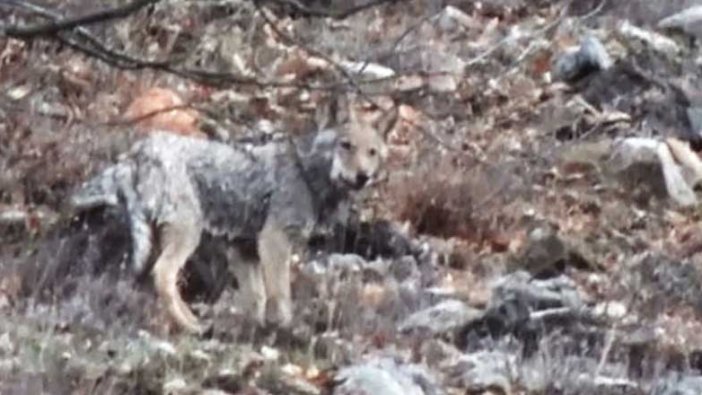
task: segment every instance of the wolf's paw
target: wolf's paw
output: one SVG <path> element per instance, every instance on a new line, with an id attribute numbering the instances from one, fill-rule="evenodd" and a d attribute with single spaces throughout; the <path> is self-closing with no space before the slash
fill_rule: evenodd
<path id="1" fill-rule="evenodd" d="M 179 322 L 180 325 L 182 329 L 191 334 L 196 335 L 201 335 L 205 332 L 207 328 L 202 325 L 201 325 L 199 321 L 195 320 L 196 321 Z"/>
<path id="2" fill-rule="evenodd" d="M 290 327 L 292 322 L 292 305 L 291 301 L 283 298 L 277 298 L 268 300 L 268 309 L 266 315 L 266 324 L 271 324 L 277 327 L 286 328 Z"/>

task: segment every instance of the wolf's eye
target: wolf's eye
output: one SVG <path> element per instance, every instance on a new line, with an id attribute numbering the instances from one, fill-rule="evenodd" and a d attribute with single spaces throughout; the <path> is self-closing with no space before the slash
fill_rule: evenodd
<path id="1" fill-rule="evenodd" d="M 350 141 L 345 140 L 340 143 L 340 144 L 343 149 L 349 151 L 352 149 L 352 145 Z"/>
<path id="2" fill-rule="evenodd" d="M 370 148 L 368 152 L 369 156 L 373 157 L 377 154 L 377 150 L 374 148 Z"/>

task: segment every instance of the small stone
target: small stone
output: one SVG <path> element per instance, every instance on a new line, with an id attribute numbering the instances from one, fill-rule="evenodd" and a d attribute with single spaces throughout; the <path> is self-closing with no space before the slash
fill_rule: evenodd
<path id="1" fill-rule="evenodd" d="M 571 48 L 557 58 L 553 67 L 553 76 L 557 79 L 565 81 L 573 81 L 583 77 L 592 72 L 609 69 L 612 66 L 613 62 L 602 43 L 595 36 L 587 36 L 581 42 L 579 47 Z"/>
<path id="2" fill-rule="evenodd" d="M 366 261 L 361 256 L 354 254 L 338 254 L 330 254 L 327 259 L 329 268 L 339 272 L 346 273 L 360 272 L 366 265 Z"/>
<path id="3" fill-rule="evenodd" d="M 613 61 L 601 41 L 594 36 L 588 35 L 582 42 L 580 52 L 582 57 L 598 70 L 607 70 L 613 65 Z"/>
<path id="4" fill-rule="evenodd" d="M 448 368 L 451 384 L 454 386 L 459 386 L 467 389 L 469 393 L 481 393 L 481 391 L 498 390 L 500 394 L 512 394 L 512 378 L 518 377 L 517 371 L 516 356 L 495 351 L 481 351 L 476 353 L 465 355 L 458 360 L 454 365 Z"/>
<path id="5" fill-rule="evenodd" d="M 187 384 L 183 378 L 178 377 L 170 380 L 164 383 L 163 388 L 163 394 L 176 394 L 182 392 L 187 386 Z"/>
<path id="6" fill-rule="evenodd" d="M 175 347 L 170 342 L 164 341 L 156 341 L 153 345 L 156 350 L 162 353 L 167 355 L 172 356 L 176 355 L 177 351 Z"/>
<path id="7" fill-rule="evenodd" d="M 447 74 L 441 74 L 428 77 L 428 86 L 431 91 L 440 93 L 453 92 L 457 90 L 458 86 L 458 82 L 455 76 Z"/>
<path id="8" fill-rule="evenodd" d="M 120 375 L 125 376 L 131 374 L 133 371 L 133 367 L 131 363 L 126 361 L 120 363 L 117 368 L 117 371 Z"/>
<path id="9" fill-rule="evenodd" d="M 441 334 L 448 333 L 467 324 L 472 321 L 482 316 L 482 311 L 473 308 L 458 300 L 446 300 L 436 305 L 417 312 L 411 315 L 400 324 L 399 329 L 402 332 L 419 331 L 427 331 L 432 334 Z"/>
<path id="10" fill-rule="evenodd" d="M 683 175 L 683 168 L 675 160 L 669 148 L 664 142 L 650 138 L 639 138 L 633 137 L 617 141 L 614 145 L 612 155 L 609 162 L 610 168 L 627 186 L 634 187 L 647 186 L 654 195 L 667 196 L 680 206 L 692 206 L 698 202 L 694 191 Z"/>
<path id="11" fill-rule="evenodd" d="M 690 35 L 699 35 L 702 31 L 702 5 L 696 5 L 662 19 L 658 24 L 658 28 L 665 29 L 679 29 Z"/>
<path id="12" fill-rule="evenodd" d="M 397 73 L 393 69 L 379 64 L 374 63 L 362 62 L 342 61 L 340 64 L 350 73 L 357 74 L 361 74 L 366 77 L 373 78 L 388 78 L 393 76 Z"/>
<path id="13" fill-rule="evenodd" d="M 568 307 L 576 310 L 582 307 L 583 303 L 573 280 L 564 275 L 544 280 L 535 279 L 530 275 L 523 271 L 518 271 L 501 278 L 494 284 L 491 303 L 491 307 L 501 306 L 506 303 L 511 303 L 516 299 L 531 309 L 535 309 L 541 306 L 548 306 L 548 308 Z"/>
<path id="14" fill-rule="evenodd" d="M 282 366 L 281 369 L 282 372 L 288 375 L 301 376 L 303 373 L 303 369 L 298 365 L 288 363 Z"/>
<path id="15" fill-rule="evenodd" d="M 205 352 L 201 350 L 193 350 L 189 355 L 195 360 L 203 362 L 209 362 L 212 360 L 211 359 L 210 355 Z"/>
<path id="16" fill-rule="evenodd" d="M 658 385 L 652 393 L 655 395 L 699 395 L 702 384 L 702 376 L 690 376 L 686 377 L 672 377 L 664 379 L 662 383 Z"/>
<path id="17" fill-rule="evenodd" d="M 593 310 L 593 314 L 601 316 L 605 316 L 611 319 L 620 319 L 625 317 L 628 312 L 626 306 L 620 302 L 611 301 L 609 302 L 600 303 L 595 306 Z"/>
<path id="18" fill-rule="evenodd" d="M 279 359 L 280 358 L 280 354 L 279 350 L 267 346 L 263 346 L 261 349 L 261 354 L 265 360 L 267 360 L 274 361 Z"/>
<path id="19" fill-rule="evenodd" d="M 333 392 L 334 395 L 382 394 L 387 395 L 442 395 L 443 392 L 433 378 L 422 365 L 404 364 L 388 357 L 372 359 L 365 363 L 341 369 L 335 378 L 335 382 L 338 383 Z"/>
<path id="20" fill-rule="evenodd" d="M 216 389 L 206 389 L 199 393 L 201 395 L 229 395 L 232 393 Z"/>
<path id="21" fill-rule="evenodd" d="M 444 365 L 452 363 L 460 358 L 462 354 L 454 345 L 439 339 L 430 339 L 422 343 L 421 354 L 424 358 L 427 364 L 431 366 L 435 366 L 440 364 Z"/>
<path id="22" fill-rule="evenodd" d="M 11 88 L 6 92 L 6 96 L 12 100 L 16 100 L 14 101 L 20 100 L 27 96 L 31 91 L 31 86 L 29 85 L 23 85 L 12 88 Z"/>
<path id="23" fill-rule="evenodd" d="M 444 8 L 439 17 L 438 22 L 438 26 L 444 31 L 448 32 L 456 30 L 460 27 L 465 28 L 473 28 L 480 26 L 479 21 L 454 6 L 449 5 Z"/>

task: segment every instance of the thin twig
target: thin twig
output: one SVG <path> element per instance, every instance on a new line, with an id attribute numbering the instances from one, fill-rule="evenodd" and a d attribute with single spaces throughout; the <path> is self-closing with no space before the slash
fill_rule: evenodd
<path id="1" fill-rule="evenodd" d="M 433 141 L 442 147 L 450 151 L 455 152 L 459 152 L 460 150 L 452 145 L 444 141 L 439 137 L 435 135 L 424 127 L 413 120 L 408 118 L 404 118 L 403 120 L 408 123 L 415 127 L 421 134 Z"/>
<path id="2" fill-rule="evenodd" d="M 607 337 L 597 366 L 595 372 L 593 372 L 593 378 L 598 377 L 604 368 L 614 345 L 617 339 L 617 332 L 624 321 L 624 320 L 629 317 L 627 314 L 614 320 L 613 324 L 607 334 Z M 625 305 L 624 311 L 628 313 L 632 310 L 636 298 L 636 294 L 632 294 Z M 605 308 L 605 313 L 608 311 Z M 618 276 L 618 272 L 615 276 Z"/>
<path id="3" fill-rule="evenodd" d="M 189 109 L 193 109 L 197 110 L 196 106 L 190 103 L 186 103 L 184 104 L 174 105 L 151 111 L 144 114 L 130 118 L 124 118 L 108 121 L 100 124 L 108 126 L 113 126 L 135 124 L 158 115 L 164 113 L 177 110 Z"/>
<path id="4" fill-rule="evenodd" d="M 313 56 L 319 57 L 336 69 L 345 77 L 346 81 L 355 91 L 361 98 L 374 107 L 381 110 L 384 116 L 391 112 L 394 112 L 394 117 L 398 115 L 399 108 L 397 104 L 393 102 L 392 108 L 387 109 L 380 105 L 368 95 L 363 90 L 359 85 L 353 75 L 344 67 L 335 61 L 330 56 L 319 50 L 305 45 L 295 38 L 282 32 L 278 27 L 275 22 L 260 5 L 258 0 L 254 0 L 254 5 L 269 26 L 277 36 L 290 45 L 293 45 L 304 50 Z"/>
<path id="5" fill-rule="evenodd" d="M 269 0 L 269 2 L 290 6 L 303 15 L 315 17 L 326 17 L 339 20 L 344 19 L 352 15 L 373 7 L 395 0 L 373 0 L 365 3 L 350 7 L 340 12 L 332 12 L 317 8 L 310 7 L 303 4 L 296 0 Z"/>
<path id="6" fill-rule="evenodd" d="M 479 63 L 489 57 L 498 50 L 508 43 L 514 40 L 514 38 L 508 35 L 500 40 L 491 47 L 465 63 L 464 67 L 469 67 Z M 563 20 L 567 14 L 571 2 L 567 2 L 563 7 L 557 18 L 536 31 L 528 35 L 527 37 L 532 40 L 535 38 L 542 36 L 558 26 Z M 528 52 L 524 51 L 518 58 L 519 61 L 523 60 L 526 56 Z M 530 44 L 526 49 L 531 50 L 533 44 Z"/>
<path id="7" fill-rule="evenodd" d="M 607 3 L 607 0 L 601 0 L 599 4 L 593 10 L 582 16 L 578 18 L 580 21 L 584 21 L 593 17 L 600 13 L 604 7 Z"/>
<path id="8" fill-rule="evenodd" d="M 420 27 L 426 22 L 436 18 L 440 15 L 442 11 L 427 15 L 421 18 L 420 20 L 413 24 L 397 37 L 390 47 L 388 53 L 395 53 L 401 44 L 409 35 Z M 371 59 L 371 56 L 367 56 L 358 72 L 356 73 L 359 77 L 362 74 L 370 63 Z"/>
<path id="9" fill-rule="evenodd" d="M 382 109 L 375 101 L 368 97 L 357 83 L 353 75 L 345 68 L 335 61 L 330 56 L 323 52 L 309 46 L 305 45 L 295 38 L 281 31 L 276 24 L 276 23 L 260 5 L 259 1 L 255 0 L 254 3 L 257 9 L 265 21 L 277 36 L 283 40 L 286 44 L 295 46 L 302 49 L 309 54 L 322 59 L 341 73 L 345 77 L 347 81 L 361 97 L 373 105 Z"/>

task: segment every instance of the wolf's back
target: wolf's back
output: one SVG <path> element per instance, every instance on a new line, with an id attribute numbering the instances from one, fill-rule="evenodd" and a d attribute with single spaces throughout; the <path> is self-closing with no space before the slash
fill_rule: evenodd
<path id="1" fill-rule="evenodd" d="M 119 202 L 120 189 L 131 184 L 130 180 L 133 178 L 133 168 L 130 162 L 120 162 L 105 169 L 100 173 L 87 181 L 70 197 L 70 204 L 72 208 L 81 211 L 104 206 L 117 206 Z"/>

